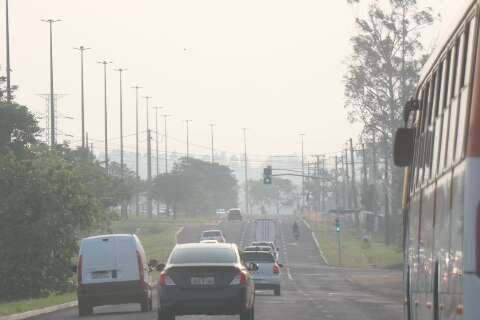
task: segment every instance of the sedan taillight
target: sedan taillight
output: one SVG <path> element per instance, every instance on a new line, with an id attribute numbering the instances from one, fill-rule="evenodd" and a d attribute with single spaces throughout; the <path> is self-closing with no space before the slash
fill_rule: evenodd
<path id="1" fill-rule="evenodd" d="M 245 285 L 247 284 L 247 280 L 246 275 L 243 271 L 240 271 L 233 279 L 230 284 L 231 285 Z"/>
<path id="2" fill-rule="evenodd" d="M 274 264 L 273 267 L 273 273 L 275 274 L 279 274 L 280 270 L 279 266 L 276 264 Z"/>
<path id="3" fill-rule="evenodd" d="M 163 271 L 160 275 L 159 281 L 159 285 L 162 286 L 175 286 L 175 284 L 173 280 L 164 272 Z"/>

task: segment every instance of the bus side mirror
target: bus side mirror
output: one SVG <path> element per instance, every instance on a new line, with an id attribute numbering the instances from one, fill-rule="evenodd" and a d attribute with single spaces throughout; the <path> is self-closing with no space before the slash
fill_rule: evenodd
<path id="1" fill-rule="evenodd" d="M 394 164 L 399 167 L 406 167 L 411 165 L 413 161 L 415 141 L 415 128 L 398 128 L 395 135 L 393 155 L 394 159 Z"/>

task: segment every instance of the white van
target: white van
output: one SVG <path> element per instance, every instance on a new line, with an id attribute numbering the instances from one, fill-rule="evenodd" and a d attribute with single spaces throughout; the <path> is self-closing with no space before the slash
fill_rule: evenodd
<path id="1" fill-rule="evenodd" d="M 93 313 L 93 307 L 102 305 L 132 303 L 140 303 L 142 312 L 150 311 L 152 307 L 152 300 L 151 287 L 149 281 L 149 271 L 144 250 L 136 235 L 128 234 L 112 234 L 85 238 L 81 242 L 77 266 L 78 284 L 77 292 L 79 316 L 89 315 Z"/>

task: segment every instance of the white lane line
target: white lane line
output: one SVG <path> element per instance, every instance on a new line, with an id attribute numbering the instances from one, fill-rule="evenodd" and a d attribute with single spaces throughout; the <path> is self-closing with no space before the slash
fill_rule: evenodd
<path id="1" fill-rule="evenodd" d="M 323 251 L 320 246 L 319 242 L 316 236 L 309 223 L 303 218 L 302 220 L 306 226 L 311 232 L 313 240 L 317 250 L 319 253 L 321 258 L 326 265 L 330 265 L 329 264 Z"/>
<path id="2" fill-rule="evenodd" d="M 175 234 L 175 242 L 178 243 L 178 238 L 179 234 L 183 231 L 185 227 L 183 226 L 179 228 Z"/>
<path id="3" fill-rule="evenodd" d="M 287 246 L 284 238 L 283 229 L 281 225 L 282 223 L 280 220 L 280 234 L 283 248 L 284 252 L 284 259 L 286 267 L 287 272 L 287 276 L 289 280 L 293 280 L 293 279 L 289 265 L 287 249 Z"/>

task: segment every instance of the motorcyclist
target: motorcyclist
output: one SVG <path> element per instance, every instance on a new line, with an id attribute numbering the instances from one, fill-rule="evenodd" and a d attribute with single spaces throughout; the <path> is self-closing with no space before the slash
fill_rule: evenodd
<path id="1" fill-rule="evenodd" d="M 299 227 L 297 221 L 295 221 L 292 228 L 293 234 L 294 236 L 298 236 L 299 234 Z"/>

